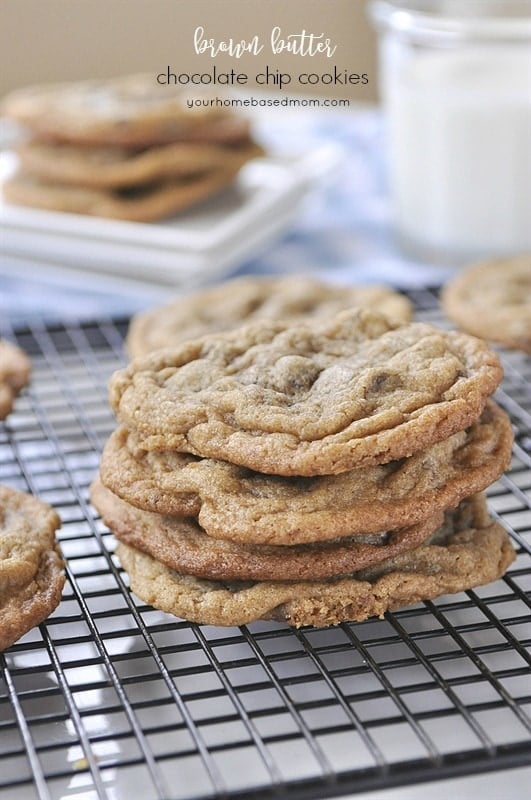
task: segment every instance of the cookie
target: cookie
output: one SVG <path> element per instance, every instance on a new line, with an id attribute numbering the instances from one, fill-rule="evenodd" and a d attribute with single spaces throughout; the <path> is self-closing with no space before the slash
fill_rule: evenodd
<path id="1" fill-rule="evenodd" d="M 117 429 L 105 444 L 100 464 L 101 481 L 118 496 L 139 508 L 161 514 L 193 515 L 209 536 L 246 544 L 292 545 L 333 539 L 349 535 L 397 529 L 420 521 L 437 512 L 457 505 L 461 499 L 484 489 L 500 476 L 509 464 L 513 437 L 510 419 L 490 400 L 480 419 L 469 428 L 401 461 L 349 471 L 337 475 L 308 478 L 265 475 L 229 463 L 171 451 L 152 452 L 139 449 L 132 434 L 124 427 Z"/>
<path id="2" fill-rule="evenodd" d="M 250 142 L 237 147 L 226 147 L 214 144 L 198 144 L 183 142 L 140 150 L 108 146 L 90 147 L 29 141 L 17 147 L 17 158 L 23 172 L 46 182 L 100 189 L 112 189 L 142 185 L 178 177 L 198 176 L 230 166 L 238 168 L 251 159 L 265 154 L 262 148 Z"/>
<path id="3" fill-rule="evenodd" d="M 0 340 L 0 419 L 4 419 L 12 409 L 15 398 L 21 390 L 29 381 L 31 370 L 31 364 L 25 353 L 15 345 L 4 340 Z"/>
<path id="4" fill-rule="evenodd" d="M 54 184 L 43 181 L 18 171 L 3 183 L 2 188 L 4 196 L 8 202 L 21 205 L 48 210 L 141 222 L 148 222 L 167 217 L 192 206 L 214 195 L 231 184 L 238 170 L 233 166 L 228 166 L 204 175 L 115 191 Z"/>
<path id="5" fill-rule="evenodd" d="M 194 455 L 173 451 L 149 452 L 138 447 L 133 435 L 125 427 L 121 426 L 111 434 L 104 446 L 100 461 L 100 476 L 103 484 L 115 494 L 127 502 L 141 509 L 163 514 L 187 516 L 199 516 L 203 500 L 186 468 L 191 464 L 193 469 L 202 464 L 214 466 L 211 477 L 220 479 L 222 475 L 215 475 L 217 464 L 222 472 L 226 470 L 237 481 L 240 475 L 239 468 L 224 462 L 200 459 Z"/>
<path id="6" fill-rule="evenodd" d="M 458 592 L 493 581 L 502 576 L 515 557 L 514 549 L 503 527 L 491 519 L 486 510 L 484 498 L 477 496 L 462 502 L 456 511 L 447 513 L 445 523 L 428 542 L 413 550 L 382 562 L 374 568 L 343 578 L 324 581 L 252 582 L 209 581 L 178 573 L 137 549 L 120 542 L 117 548 L 118 557 L 129 576 L 132 591 L 147 604 L 190 621 L 205 624 L 226 626 L 246 624 L 259 619 L 273 619 L 298 627 L 305 625 L 322 626 L 334 625 L 344 621 L 359 621 L 445 594 Z"/>
<path id="7" fill-rule="evenodd" d="M 309 319 L 326 320 L 342 310 L 355 306 L 374 309 L 403 322 L 410 322 L 412 315 L 412 305 L 406 297 L 385 286 L 336 286 L 303 274 L 280 277 L 243 277 L 223 282 L 219 285 L 179 297 L 166 305 L 150 309 L 135 316 L 130 323 L 126 341 L 127 350 L 131 357 L 145 354 L 162 347 L 172 346 L 206 334 L 230 329 L 259 320 L 283 320 L 293 322 Z"/>
<path id="8" fill-rule="evenodd" d="M 189 92 L 174 86 L 160 86 L 153 75 L 136 75 L 110 80 L 97 80 L 25 87 L 12 92 L 3 99 L 2 110 L 4 115 L 28 127 L 36 139 L 91 145 L 114 145 L 137 148 L 183 141 L 230 142 L 244 141 L 249 136 L 249 121 L 214 103 L 209 103 L 210 98 L 205 96 L 205 105 L 188 107 Z"/>
<path id="9" fill-rule="evenodd" d="M 482 341 L 458 332 L 447 332 L 423 323 L 400 325 L 375 312 L 357 309 L 343 312 L 327 323 L 290 325 L 280 322 L 265 322 L 187 342 L 172 349 L 160 350 L 134 360 L 128 367 L 113 374 L 109 386 L 109 400 L 120 422 L 136 433 L 140 447 L 151 451 L 172 449 L 223 460 L 269 474 L 306 476 L 337 473 L 400 459 L 445 439 L 479 418 L 487 399 L 501 381 L 502 369 L 498 357 Z"/>
<path id="10" fill-rule="evenodd" d="M 120 499 L 97 480 L 91 486 L 91 502 L 119 540 L 147 553 L 158 561 L 182 573 L 217 580 L 313 580 L 346 574 L 361 569 L 419 545 L 440 525 L 443 515 L 441 511 L 417 524 L 398 531 L 381 531 L 375 534 L 346 537 L 326 543 L 288 546 L 254 545 L 241 545 L 208 537 L 193 518 L 166 516 L 141 510 Z"/>
<path id="11" fill-rule="evenodd" d="M 44 620 L 59 604 L 64 583 L 63 563 L 55 533 L 60 525 L 60 521 L 54 509 L 31 495 L 0 485 L 0 651 L 10 646 L 24 634 Z"/>
<path id="12" fill-rule="evenodd" d="M 444 288 L 441 296 L 443 307 L 448 317 L 460 328 L 472 334 L 491 341 L 499 343 L 511 349 L 519 349 L 531 354 L 531 254 L 518 257 L 499 259 L 476 264 L 465 269 L 453 278 Z"/>

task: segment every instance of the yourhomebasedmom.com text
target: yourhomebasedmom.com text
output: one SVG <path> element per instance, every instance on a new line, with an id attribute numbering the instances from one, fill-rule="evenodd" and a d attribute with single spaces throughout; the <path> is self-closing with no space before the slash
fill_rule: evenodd
<path id="1" fill-rule="evenodd" d="M 290 96 L 278 97 L 249 97 L 204 97 L 190 98 L 186 99 L 187 108 L 204 107 L 256 108 L 269 107 L 339 107 L 348 108 L 350 105 L 350 99 L 344 98 L 288 97 Z"/>

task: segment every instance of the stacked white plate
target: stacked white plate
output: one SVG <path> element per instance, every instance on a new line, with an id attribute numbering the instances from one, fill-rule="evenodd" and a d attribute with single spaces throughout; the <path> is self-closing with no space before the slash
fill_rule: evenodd
<path id="1" fill-rule="evenodd" d="M 289 228 L 302 200 L 315 183 L 338 163 L 339 153 L 335 147 L 325 147 L 292 156 L 288 154 L 274 155 L 249 162 L 241 171 L 234 187 L 172 219 L 154 223 L 137 223 L 34 209 L 8 203 L 0 197 L 0 249 L 6 254 L 45 262 L 58 266 L 171 286 L 188 285 L 221 276 L 259 253 Z M 11 152 L 0 154 L 0 181 L 5 179 L 16 166 L 16 158 Z"/>

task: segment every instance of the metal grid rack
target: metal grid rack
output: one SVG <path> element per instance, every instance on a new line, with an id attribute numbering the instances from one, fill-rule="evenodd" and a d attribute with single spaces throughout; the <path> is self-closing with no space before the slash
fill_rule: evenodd
<path id="1" fill-rule="evenodd" d="M 67 583 L 62 604 L 48 620 L 0 656 L 0 794 L 8 800 L 79 798 L 191 800 L 213 798 L 318 798 L 525 765 L 531 761 L 531 558 L 531 359 L 521 354 L 504 354 L 505 382 L 497 397 L 515 422 L 516 440 L 511 470 L 488 491 L 490 507 L 514 537 L 519 556 L 504 579 L 484 587 L 418 605 L 376 620 L 330 628 L 292 630 L 280 624 L 261 622 L 246 627 L 225 629 L 189 624 L 147 607 L 129 593 L 125 579 L 113 555 L 114 539 L 88 504 L 87 488 L 98 467 L 100 448 L 116 425 L 107 403 L 106 383 L 112 370 L 124 363 L 122 343 L 127 322 L 103 319 L 92 324 L 32 325 L 22 330 L 1 330 L 30 354 L 34 365 L 31 386 L 17 399 L 16 410 L 0 428 L 0 482 L 32 492 L 55 506 L 64 521 L 59 535 L 67 562 Z M 413 292 L 419 318 L 443 324 L 435 292 Z"/>

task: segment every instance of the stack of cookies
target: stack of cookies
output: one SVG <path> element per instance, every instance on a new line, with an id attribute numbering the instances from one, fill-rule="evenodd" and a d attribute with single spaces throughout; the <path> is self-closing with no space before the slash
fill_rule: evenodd
<path id="1" fill-rule="evenodd" d="M 182 91 L 170 86 L 159 86 L 153 76 L 132 76 L 108 81 L 90 81 L 20 89 L 7 96 L 2 105 L 3 113 L 29 130 L 29 139 L 18 148 L 18 170 L 3 186 L 4 195 L 10 202 L 41 208 L 137 221 L 149 221 L 169 216 L 205 199 L 231 184 L 240 168 L 249 160 L 263 154 L 263 149 L 252 140 L 248 120 L 225 108 L 211 105 L 189 108 Z"/>
<path id="2" fill-rule="evenodd" d="M 260 619 L 282 620 L 291 625 L 331 625 L 347 620 L 359 620 L 449 592 L 457 592 L 498 578 L 515 558 L 506 531 L 489 517 L 482 492 L 508 465 L 513 440 L 509 420 L 490 398 L 503 376 L 499 360 L 486 344 L 466 334 L 442 331 L 424 323 L 403 324 L 376 311 L 352 308 L 329 318 L 295 322 L 265 319 L 234 330 L 214 333 L 142 355 L 111 377 L 110 402 L 120 424 L 104 448 L 99 476 L 91 488 L 92 503 L 119 540 L 117 552 L 136 595 L 153 606 L 194 622 L 234 626 Z"/>

